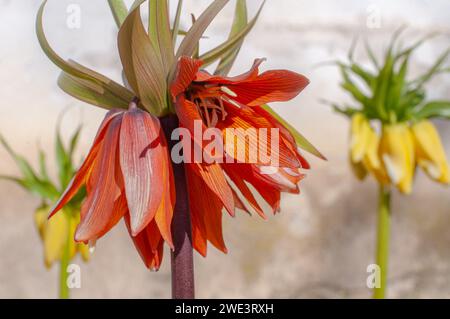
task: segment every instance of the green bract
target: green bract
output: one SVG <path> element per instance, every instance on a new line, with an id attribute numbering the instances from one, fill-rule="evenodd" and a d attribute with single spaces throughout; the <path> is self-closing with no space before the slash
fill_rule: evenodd
<path id="1" fill-rule="evenodd" d="M 67 146 L 63 144 L 58 127 L 56 134 L 55 149 L 56 162 L 58 169 L 58 183 L 53 183 L 47 172 L 46 157 L 45 153 L 39 149 L 39 170 L 35 170 L 23 156 L 17 154 L 10 146 L 2 136 L 0 136 L 0 142 L 15 161 L 21 173 L 21 177 L 16 177 L 0 175 L 0 179 L 12 181 L 18 184 L 28 191 L 38 196 L 42 199 L 44 205 L 51 205 L 59 198 L 67 187 L 75 173 L 74 152 L 76 148 L 81 128 L 80 126 L 72 136 Z M 70 206 L 75 209 L 79 209 L 85 196 L 85 191 L 80 191 L 75 198 L 71 201 Z"/>
<path id="2" fill-rule="evenodd" d="M 37 16 L 36 27 L 39 43 L 46 54 L 62 71 L 58 81 L 59 86 L 67 93 L 85 102 L 108 109 L 117 108 L 126 108 L 136 95 L 139 99 L 139 107 L 145 109 L 156 116 L 164 116 L 172 111 L 171 102 L 167 95 L 169 85 L 175 74 L 177 60 L 182 56 L 197 57 L 203 61 L 205 66 L 220 61 L 215 73 L 223 75 L 227 74 L 231 68 L 239 51 L 245 37 L 254 26 L 264 3 L 252 20 L 248 21 L 247 16 L 247 6 L 245 0 L 237 0 L 234 19 L 229 37 L 226 41 L 215 48 L 202 54 L 198 54 L 200 43 L 207 28 L 230 0 L 214 0 L 208 7 L 197 19 L 193 19 L 192 27 L 186 32 L 180 31 L 179 26 L 183 0 L 179 0 L 173 23 L 170 24 L 168 0 L 157 0 L 149 1 L 149 22 L 147 31 L 143 24 L 140 13 L 140 7 L 146 0 L 136 0 L 129 10 L 122 0 L 108 0 L 109 4 L 116 22 L 120 29 L 118 36 L 118 46 L 123 68 L 126 86 L 119 84 L 98 73 L 70 60 L 66 61 L 58 55 L 50 46 L 44 34 L 42 21 L 44 8 L 48 0 L 46 0 L 42 3 Z M 183 38 L 178 48 L 175 48 L 179 36 Z"/>
<path id="3" fill-rule="evenodd" d="M 426 101 L 425 84 L 436 75 L 450 70 L 443 66 L 450 54 L 450 50 L 446 50 L 426 73 L 414 79 L 408 79 L 408 69 L 411 57 L 414 51 L 431 36 L 426 37 L 406 48 L 397 45 L 400 31 L 396 31 L 380 66 L 368 44 L 366 43 L 367 53 L 373 65 L 374 71 L 370 71 L 354 61 L 352 48 L 349 55 L 349 63 L 337 62 L 343 78 L 341 87 L 349 93 L 361 107 L 354 107 L 333 105 L 336 110 L 348 116 L 352 115 L 356 112 L 361 112 L 369 119 L 379 120 L 383 123 L 394 123 L 412 121 L 417 121 L 422 119 L 439 117 L 450 119 L 450 101 Z M 357 84 L 357 79 L 362 84 Z"/>

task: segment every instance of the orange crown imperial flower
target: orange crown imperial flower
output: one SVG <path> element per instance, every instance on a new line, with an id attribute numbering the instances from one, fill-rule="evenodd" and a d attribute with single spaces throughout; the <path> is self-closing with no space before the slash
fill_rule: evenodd
<path id="1" fill-rule="evenodd" d="M 197 149 L 206 150 L 202 140 L 195 137 L 195 128 L 218 130 L 222 145 L 227 146 L 221 154 L 214 154 L 215 161 L 185 161 L 183 168 L 187 181 L 189 215 L 192 226 L 192 245 L 199 253 L 206 257 L 208 241 L 223 252 L 227 252 L 222 233 L 222 209 L 234 217 L 236 208 L 266 217 L 249 184 L 254 188 L 276 213 L 280 210 L 280 192 L 299 193 L 298 183 L 303 177 L 301 170 L 310 166 L 300 153 L 299 147 L 322 158 L 321 154 L 299 133 L 268 107 L 265 103 L 287 101 L 297 96 L 309 83 L 304 76 L 285 70 L 269 71 L 259 74 L 259 66 L 263 60 L 256 60 L 250 71 L 235 77 L 222 76 L 229 70 L 245 36 L 254 25 L 259 13 L 247 23 L 246 15 L 240 14 L 239 28 L 231 33 L 229 39 L 221 45 L 195 59 L 199 41 L 207 27 L 228 1 L 215 0 L 195 22 L 176 51 L 174 47 L 178 34 L 178 13 L 173 28 L 169 25 L 167 0 L 150 2 L 150 23 L 148 34 L 142 23 L 139 7 L 145 0 L 137 0 L 125 17 L 117 19 L 119 26 L 118 45 L 126 86 L 121 85 L 72 61 L 66 62 L 50 48 L 43 31 L 42 18 L 45 0 L 38 13 L 37 32 L 41 46 L 52 61 L 63 70 L 58 83 L 64 91 L 84 101 L 110 110 L 100 127 L 91 150 L 67 189 L 52 211 L 51 216 L 58 212 L 85 184 L 87 196 L 82 207 L 80 222 L 75 233 L 75 239 L 80 242 L 94 242 L 105 234 L 123 218 L 136 247 L 147 267 L 157 270 L 161 264 L 164 242 L 174 249 L 171 231 L 173 225 L 176 194 L 176 185 L 172 168 L 175 158 L 169 158 L 169 146 L 173 141 L 168 131 L 168 119 L 176 119 L 176 125 L 190 132 L 188 139 L 182 139 L 183 155 Z M 252 150 L 264 150 L 277 161 L 251 160 Z M 273 143 L 260 144 L 252 129 L 270 131 L 265 138 Z M 220 60 L 215 76 L 200 69 Z M 246 11 L 245 1 L 237 1 L 237 12 Z M 230 140 L 227 129 L 236 129 L 238 133 Z M 239 130 L 245 130 L 251 135 L 241 134 Z M 245 156 L 238 156 L 243 149 Z"/>
<path id="2" fill-rule="evenodd" d="M 260 74 L 258 68 L 263 60 L 256 60 L 251 70 L 244 74 L 234 77 L 213 76 L 200 69 L 203 61 L 182 57 L 178 64 L 176 76 L 170 88 L 171 94 L 175 102 L 175 109 L 181 126 L 190 130 L 191 136 L 195 136 L 194 121 L 202 121 L 204 130 L 214 126 L 224 133 L 222 142 L 227 144 L 225 132 L 227 128 L 240 129 L 255 128 L 278 129 L 280 133 L 279 143 L 271 148 L 272 153 L 278 150 L 276 157 L 280 158 L 279 165 L 273 174 L 263 172 L 259 163 L 240 162 L 235 153 L 225 153 L 224 157 L 235 157 L 233 162 L 219 162 L 210 164 L 193 162 L 186 164 L 189 189 L 189 198 L 192 218 L 194 246 L 202 255 L 206 255 L 206 240 L 210 241 L 214 246 L 223 251 L 227 252 L 222 236 L 221 214 L 224 207 L 231 216 L 234 216 L 236 207 L 249 213 L 252 209 L 264 218 L 264 213 L 247 184 L 251 184 L 271 206 L 274 213 L 279 210 L 281 192 L 299 193 L 299 189 L 297 184 L 303 177 L 299 168 L 309 169 L 309 165 L 299 152 L 293 136 L 281 123 L 262 107 L 265 103 L 289 100 L 298 95 L 309 82 L 304 76 L 285 70 L 270 71 Z M 243 147 L 248 149 L 251 142 L 258 140 L 250 138 L 248 144 L 245 136 L 237 136 L 236 148 Z M 194 141 L 194 144 L 199 144 L 203 141 Z M 245 206 L 243 199 L 250 204 Z"/>
<path id="3" fill-rule="evenodd" d="M 265 214 L 247 184 L 251 184 L 267 202 L 275 213 L 280 209 L 280 192 L 299 193 L 297 184 L 303 177 L 299 169 L 309 169 L 309 164 L 301 155 L 291 134 L 282 124 L 259 105 L 270 102 L 288 100 L 297 95 L 309 82 L 305 77 L 289 71 L 269 71 L 258 75 L 258 67 L 262 60 L 257 60 L 250 72 L 234 78 L 216 77 L 199 70 L 201 61 L 184 57 L 180 59 L 177 75 L 171 87 L 172 97 L 176 99 L 175 108 L 182 127 L 192 128 L 193 121 L 200 119 L 208 126 L 215 125 L 219 128 L 238 127 L 276 128 L 280 130 L 279 144 L 272 149 L 279 149 L 280 167 L 275 173 L 263 173 L 258 163 L 186 163 L 194 248 L 205 257 L 207 240 L 223 252 L 227 252 L 222 233 L 222 209 L 225 208 L 233 217 L 237 208 L 248 212 L 255 211 L 265 219 Z M 158 119 L 150 114 L 137 108 L 135 102 L 131 102 L 129 111 L 113 110 L 107 114 L 99 130 L 89 154 L 64 194 L 52 210 L 51 217 L 68 202 L 84 184 L 87 189 L 87 198 L 82 207 L 81 220 L 74 237 L 77 241 L 94 242 L 110 230 L 122 217 L 126 221 L 130 234 L 147 266 L 157 269 L 160 265 L 164 240 L 173 247 L 170 228 L 173 214 L 175 191 L 167 144 Z M 213 117 L 213 112 L 220 112 L 221 119 L 208 123 L 205 117 Z M 231 157 L 235 154 L 224 154 Z"/>
<path id="4" fill-rule="evenodd" d="M 169 160 L 166 141 L 157 118 L 144 111 L 138 109 L 133 101 L 129 111 L 115 110 L 109 112 L 101 125 L 92 147 L 88 155 L 65 192 L 51 211 L 50 217 L 58 211 L 71 200 L 82 186 L 86 185 L 87 197 L 82 206 L 80 223 L 77 228 L 74 239 L 79 242 L 94 242 L 110 230 L 123 217 L 127 223 L 130 234 L 134 239 L 139 251 L 149 258 L 144 258 L 147 266 L 158 269 L 162 251 L 163 240 L 173 247 L 170 227 L 174 204 L 173 177 Z M 141 244 L 143 236 L 149 236 L 146 245 Z M 145 246 L 150 244 L 150 250 Z"/>

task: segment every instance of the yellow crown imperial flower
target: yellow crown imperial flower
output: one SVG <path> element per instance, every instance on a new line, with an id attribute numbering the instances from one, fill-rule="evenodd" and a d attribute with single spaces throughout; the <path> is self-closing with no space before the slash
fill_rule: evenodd
<path id="1" fill-rule="evenodd" d="M 409 74 L 411 58 L 415 50 L 427 40 L 427 36 L 406 47 L 398 43 L 403 27 L 394 33 L 381 61 L 379 60 L 367 41 L 365 46 L 370 65 L 360 64 L 355 58 L 356 41 L 352 44 L 347 61 L 336 61 L 342 76 L 341 86 L 352 98 L 352 104 L 342 104 L 331 101 L 327 101 L 336 111 L 351 119 L 351 131 L 350 160 L 352 168 L 358 178 L 363 179 L 369 173 L 375 177 L 379 185 L 377 244 L 376 263 L 380 268 L 380 285 L 374 289 L 374 298 L 384 298 L 387 284 L 388 255 L 391 207 L 391 189 L 395 186 L 404 194 L 411 194 L 416 166 L 421 167 L 432 179 L 444 184 L 450 184 L 450 174 L 447 159 L 438 133 L 429 120 L 437 118 L 450 120 L 450 100 L 428 100 L 426 84 L 433 78 L 450 70 L 445 66 L 450 56 L 450 49 L 445 50 L 426 72 L 414 78 L 410 78 Z M 371 122 L 380 127 L 380 133 L 372 128 Z"/>
<path id="2" fill-rule="evenodd" d="M 417 160 L 418 164 L 427 174 L 432 179 L 444 184 L 450 184 L 450 176 L 448 163 L 445 152 L 440 139 L 439 134 L 433 124 L 427 120 L 422 120 L 412 126 Z"/>
<path id="3" fill-rule="evenodd" d="M 69 240 L 69 257 L 71 260 L 78 251 L 84 261 L 88 261 L 90 256 L 89 253 L 89 247 L 82 243 L 77 243 L 73 240 L 70 239 L 74 237 L 75 230 L 79 222 L 79 213 L 72 214 L 70 211 L 65 211 L 54 218 L 50 219 L 47 218 L 50 207 L 44 205 L 36 210 L 34 216 L 35 223 L 44 245 L 44 261 L 47 268 L 50 268 L 54 262 L 58 261 L 62 258 L 67 240 Z"/>
<path id="4" fill-rule="evenodd" d="M 357 112 L 352 116 L 351 131 L 350 161 L 355 175 L 361 180 L 365 178 L 369 171 L 381 184 L 389 184 L 389 179 L 380 160 L 378 153 L 380 141 L 380 138 L 370 124 L 369 120 L 361 113 Z"/>
<path id="5" fill-rule="evenodd" d="M 369 122 L 365 116 L 361 113 L 356 113 L 352 116 L 351 131 L 351 159 L 353 163 L 358 163 L 362 161 L 365 154 L 367 150 L 369 142 L 369 137 L 371 129 Z"/>
<path id="6" fill-rule="evenodd" d="M 362 113 L 355 113 L 352 117 L 351 125 L 350 140 L 350 162 L 354 173 L 358 179 L 363 180 L 367 175 L 367 170 L 363 163 L 364 156 L 367 151 L 368 147 L 368 140 L 370 133 L 371 128 L 369 122 Z"/>
<path id="7" fill-rule="evenodd" d="M 378 182 L 384 185 L 388 185 L 390 182 L 389 178 L 385 170 L 382 162 L 379 155 L 380 138 L 376 132 L 371 128 L 369 132 L 367 147 L 367 149 L 364 157 L 363 162 L 367 170 L 372 173 L 372 175 L 376 178 Z"/>
<path id="8" fill-rule="evenodd" d="M 379 154 L 387 174 L 389 176 L 390 180 L 402 193 L 407 194 L 411 193 L 415 167 L 414 144 L 412 133 L 406 123 L 397 123 L 399 124 L 384 125 L 383 132 L 380 142 Z"/>

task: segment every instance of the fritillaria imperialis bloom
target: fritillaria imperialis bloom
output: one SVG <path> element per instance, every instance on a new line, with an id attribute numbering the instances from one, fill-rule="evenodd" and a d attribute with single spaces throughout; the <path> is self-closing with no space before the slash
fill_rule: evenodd
<path id="1" fill-rule="evenodd" d="M 349 65 L 339 64 L 344 80 L 342 86 L 363 106 L 359 108 L 340 108 L 336 106 L 337 110 L 351 118 L 350 160 L 353 170 L 358 178 L 363 179 L 369 171 L 381 185 L 395 185 L 401 193 L 407 194 L 411 193 L 417 164 L 433 179 L 439 183 L 450 184 L 448 161 L 438 133 L 434 126 L 428 119 L 448 117 L 449 102 L 442 101 L 424 102 L 425 96 L 423 86 L 437 71 L 449 53 L 447 52 L 442 56 L 429 72 L 411 82 L 406 79 L 406 74 L 410 55 L 417 46 L 413 46 L 394 54 L 392 45 L 387 54 L 384 66 L 380 68 L 378 74 L 364 69 L 353 61 Z M 372 96 L 366 96 L 363 92 L 353 81 L 353 77 L 359 77 L 372 92 Z"/>
<path id="2" fill-rule="evenodd" d="M 50 268 L 54 262 L 61 260 L 65 252 L 66 246 L 68 242 L 68 255 L 70 260 L 74 258 L 77 252 L 78 252 L 84 261 L 88 261 L 90 258 L 89 246 L 83 243 L 78 243 L 74 241 L 74 234 L 80 218 L 79 211 L 77 214 L 66 209 L 52 219 L 48 219 L 49 206 L 44 205 L 37 209 L 34 214 L 34 221 L 40 237 L 44 245 L 44 260 L 46 267 Z"/>
<path id="3" fill-rule="evenodd" d="M 225 152 L 216 163 L 209 164 L 193 162 L 187 164 L 187 172 L 189 192 L 193 228 L 194 246 L 201 254 L 206 255 L 206 241 L 208 240 L 225 253 L 226 249 L 222 236 L 221 216 L 223 207 L 233 217 L 236 207 L 250 212 L 231 185 L 234 184 L 239 192 L 255 211 L 265 219 L 264 213 L 247 184 L 251 184 L 269 204 L 275 213 L 280 209 L 280 192 L 299 193 L 298 183 L 303 177 L 300 169 L 308 169 L 309 165 L 300 153 L 293 136 L 284 126 L 263 107 L 266 103 L 290 100 L 301 92 L 309 82 L 305 77 L 296 73 L 284 70 L 269 71 L 259 74 L 258 68 L 263 60 L 256 60 L 250 72 L 234 77 L 214 76 L 200 69 L 203 61 L 182 57 L 179 62 L 176 77 L 171 86 L 171 92 L 175 105 L 175 109 L 181 125 L 191 132 L 190 136 L 195 137 L 194 122 L 200 122 L 205 130 L 209 128 L 216 128 L 220 131 Z M 261 163 L 259 157 L 253 162 L 249 162 L 248 150 L 253 148 L 251 143 L 257 143 L 259 136 L 253 139 L 238 134 L 231 142 L 226 133 L 228 128 L 237 129 L 251 128 L 278 129 L 280 136 L 276 145 L 272 145 L 265 140 L 268 151 L 278 159 L 278 166 L 274 173 L 266 173 L 261 170 L 268 163 Z M 233 163 L 228 163 L 226 158 L 231 158 Z M 238 153 L 247 155 L 238 157 Z M 239 153 L 240 149 L 248 151 Z M 231 143 L 233 147 L 226 147 Z M 194 144 L 202 141 L 193 141 Z"/>
<path id="4" fill-rule="evenodd" d="M 80 222 L 75 233 L 75 239 L 80 242 L 93 243 L 123 219 L 136 246 L 147 267 L 157 270 L 161 264 L 164 242 L 173 248 L 172 226 L 176 193 L 165 123 L 167 119 L 175 119 L 180 128 L 192 133 L 189 138 L 193 143 L 185 147 L 188 141 L 183 138 L 183 156 L 199 149 L 210 155 L 201 139 L 195 137 L 195 126 L 200 124 L 200 130 L 217 129 L 223 146 L 232 144 L 234 151 L 215 154 L 207 161 L 186 161 L 184 167 L 188 188 L 193 247 L 203 255 L 207 253 L 207 241 L 226 253 L 222 232 L 222 210 L 234 217 L 236 208 L 266 216 L 248 184 L 252 185 L 275 213 L 280 210 L 280 196 L 282 192 L 299 193 L 298 183 L 303 177 L 302 169 L 308 169 L 309 165 L 299 152 L 299 147 L 318 156 L 323 157 L 309 142 L 268 107 L 265 103 L 287 101 L 297 96 L 309 81 L 303 76 L 286 70 L 270 71 L 259 74 L 258 68 L 262 61 L 257 59 L 249 72 L 235 77 L 227 77 L 225 73 L 230 69 L 244 39 L 255 23 L 259 13 L 248 22 L 245 1 L 237 1 L 234 25 L 228 39 L 216 48 L 198 56 L 199 42 L 208 26 L 228 1 L 216 0 L 197 18 L 175 51 L 175 46 L 178 35 L 179 9 L 173 27 L 169 24 L 167 0 L 150 1 L 150 21 L 147 33 L 143 25 L 139 7 L 145 0 L 137 0 L 126 17 L 115 16 L 119 26 L 118 45 L 126 87 L 72 61 L 66 62 L 51 49 L 45 37 L 42 25 L 43 5 L 38 13 L 37 31 L 41 46 L 52 61 L 62 69 L 58 84 L 65 92 L 84 101 L 110 110 L 99 129 L 91 150 L 64 194 L 51 212 L 52 217 L 85 185 L 87 196 L 82 206 Z M 254 139 L 239 135 L 231 143 L 225 133 L 228 128 L 243 129 L 266 129 L 270 140 L 274 136 L 275 144 L 265 144 L 266 152 L 277 161 L 248 161 L 252 149 L 260 150 L 260 145 L 254 145 Z M 213 75 L 199 68 L 210 65 L 219 60 L 219 66 Z M 238 156 L 243 149 L 245 157 Z"/>
<path id="5" fill-rule="evenodd" d="M 81 219 L 74 236 L 77 242 L 93 243 L 105 234 L 124 217 L 129 231 L 148 267 L 158 268 L 162 257 L 162 249 L 164 240 L 173 247 L 170 228 L 174 204 L 174 186 L 167 145 L 158 119 L 138 108 L 133 101 L 129 111 L 116 110 L 110 111 L 105 117 L 87 157 L 63 195 L 52 210 L 50 218 L 63 207 L 77 194 L 81 187 L 86 186 L 87 196 L 81 208 Z"/>
<path id="6" fill-rule="evenodd" d="M 418 165 L 429 175 L 429 177 L 441 183 L 450 184 L 450 174 L 448 162 L 437 130 L 431 122 L 426 119 L 412 125 L 412 134 L 414 139 L 415 153 Z"/>
<path id="7" fill-rule="evenodd" d="M 239 128 L 278 128 L 281 132 L 279 143 L 273 150 L 279 150 L 280 164 L 279 170 L 272 174 L 264 174 L 257 163 L 186 163 L 194 248 L 205 256 L 207 240 L 222 251 L 227 252 L 222 233 L 222 208 L 234 217 L 236 207 L 248 211 L 252 209 L 265 218 L 264 213 L 247 184 L 251 184 L 271 206 L 274 213 L 280 210 L 280 192 L 299 193 L 298 182 L 304 177 L 300 170 L 310 168 L 307 162 L 300 154 L 293 136 L 280 122 L 261 106 L 265 103 L 288 100 L 296 96 L 308 83 L 306 78 L 293 72 L 276 70 L 259 74 L 258 67 L 261 61 L 257 61 L 250 72 L 234 78 L 212 76 L 199 69 L 201 61 L 184 57 L 180 60 L 176 78 L 171 87 L 172 97 L 176 100 L 175 107 L 181 126 L 192 130 L 194 136 L 194 121 L 199 120 L 206 126 L 213 126 L 223 130 L 230 127 Z M 52 211 L 51 216 L 68 203 L 82 186 L 86 184 L 87 198 L 82 207 L 80 223 L 75 234 L 75 240 L 82 242 L 94 242 L 110 230 L 121 218 L 125 218 L 131 235 L 147 266 L 157 269 L 161 263 L 163 242 L 172 246 L 170 227 L 173 214 L 175 192 L 167 144 L 158 119 L 145 111 L 139 109 L 133 101 L 129 111 L 118 110 L 110 111 L 105 117 L 89 154 L 65 193 Z M 243 139 L 238 139 L 236 147 L 248 147 Z M 237 191 L 231 187 L 226 176 L 236 185 Z M 246 207 L 241 198 L 245 199 L 251 206 Z M 223 154 L 232 157 L 236 154 Z"/>
<path id="8" fill-rule="evenodd" d="M 379 182 L 378 226 L 376 263 L 380 268 L 380 285 L 374 289 L 374 298 L 384 298 L 387 284 L 388 256 L 390 217 L 391 188 L 396 187 L 402 194 L 410 194 L 413 189 L 414 175 L 418 166 L 422 168 L 431 179 L 443 184 L 450 184 L 449 165 L 438 132 L 430 120 L 434 118 L 449 119 L 450 101 L 425 101 L 425 84 L 435 75 L 444 71 L 442 66 L 450 53 L 449 49 L 438 58 L 430 70 L 412 81 L 407 78 L 410 58 L 415 49 L 423 43 L 427 37 L 406 48 L 396 47 L 396 42 L 401 30 L 395 33 L 385 56 L 384 62 L 381 66 L 368 45 L 366 47 L 373 66 L 372 71 L 353 61 L 353 51 L 349 55 L 350 63 L 338 63 L 343 79 L 341 86 L 351 95 L 358 107 L 342 107 L 331 103 L 336 110 L 351 119 L 349 158 L 355 175 L 362 180 L 370 173 Z"/>
<path id="9" fill-rule="evenodd" d="M 76 253 L 79 253 L 84 261 L 88 261 L 90 257 L 89 247 L 83 243 L 75 243 L 74 238 L 75 229 L 79 222 L 80 218 L 80 206 L 85 192 L 82 191 L 69 203 L 59 215 L 49 220 L 47 217 L 51 204 L 55 202 L 62 193 L 75 172 L 73 155 L 76 148 L 80 130 L 79 130 L 72 136 L 69 147 L 64 146 L 59 130 L 57 130 L 55 147 L 58 171 L 59 185 L 53 182 L 49 177 L 47 173 L 46 157 L 43 151 L 39 151 L 40 172 L 35 171 L 25 158 L 17 154 L 13 150 L 1 136 L 0 141 L 16 163 L 21 173 L 21 177 L 0 176 L 3 179 L 15 182 L 29 192 L 37 196 L 41 199 L 42 203 L 34 212 L 34 220 L 36 228 L 43 243 L 43 247 L 44 263 L 48 269 L 56 262 L 62 261 L 65 258 L 67 262 L 75 257 Z M 66 272 L 65 268 L 62 271 Z"/>

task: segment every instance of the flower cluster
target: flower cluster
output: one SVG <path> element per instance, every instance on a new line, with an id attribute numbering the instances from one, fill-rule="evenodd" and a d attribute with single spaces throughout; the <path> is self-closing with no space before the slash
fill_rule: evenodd
<path id="1" fill-rule="evenodd" d="M 422 120 L 413 124 L 405 123 L 385 124 L 381 130 L 381 137 L 377 134 L 365 116 L 361 113 L 357 113 L 352 116 L 350 157 L 355 173 L 359 178 L 364 178 L 368 171 L 381 183 L 385 185 L 394 184 L 402 193 L 409 194 L 412 190 L 413 179 L 417 164 L 426 172 L 429 177 L 438 182 L 445 184 L 450 184 L 450 173 L 446 156 L 437 131 L 433 124 L 428 120 Z"/>
<path id="2" fill-rule="evenodd" d="M 62 194 L 75 172 L 74 160 L 73 158 L 79 136 L 80 128 L 75 132 L 71 139 L 68 147 L 65 147 L 58 128 L 56 136 L 55 148 L 58 171 L 59 185 L 52 182 L 47 172 L 46 157 L 43 151 L 39 152 L 40 171 L 36 172 L 24 157 L 16 153 L 1 136 L 0 141 L 16 163 L 21 173 L 22 177 L 0 176 L 0 178 L 8 180 L 16 183 L 32 194 L 38 196 L 42 202 L 35 212 L 34 217 L 35 224 L 44 246 L 44 259 L 45 265 L 49 268 L 56 262 L 61 260 L 66 252 L 68 253 L 68 259 L 71 260 L 79 252 L 84 261 L 88 261 L 90 257 L 89 247 L 83 243 L 78 243 L 74 241 L 75 230 L 79 222 L 81 205 L 85 192 L 83 190 L 69 202 L 62 212 L 56 217 L 52 219 L 47 218 L 50 207 Z"/>
<path id="3" fill-rule="evenodd" d="M 318 156 L 323 157 L 304 137 L 273 112 L 266 103 L 292 100 L 307 86 L 308 80 L 302 75 L 286 70 L 258 72 L 262 60 L 258 58 L 249 72 L 232 78 L 227 75 L 244 39 L 255 23 L 259 13 L 251 20 L 247 22 L 246 1 L 237 1 L 235 19 L 229 39 L 215 49 L 199 55 L 199 42 L 208 26 L 228 1 L 216 0 L 199 16 L 176 49 L 181 0 L 173 26 L 169 22 L 168 0 L 151 1 L 148 31 L 143 25 L 139 7 L 145 0 L 137 0 L 125 16 L 115 18 L 119 25 L 118 46 L 123 69 L 125 87 L 73 61 L 66 62 L 51 49 L 43 32 L 42 19 L 45 2 L 39 11 L 37 23 L 38 38 L 45 53 L 62 71 L 58 84 L 65 92 L 81 100 L 110 110 L 101 125 L 91 149 L 84 162 L 49 215 L 54 216 L 76 196 L 80 189 L 86 188 L 86 199 L 81 206 L 81 219 L 75 233 L 76 242 L 95 243 L 122 219 L 127 223 L 129 233 L 147 267 L 157 270 L 161 265 L 164 243 L 174 248 L 171 230 L 175 204 L 176 192 L 168 143 L 163 124 L 167 118 L 175 118 L 180 127 L 193 132 L 195 124 L 199 122 L 202 129 L 217 128 L 220 132 L 230 128 L 255 128 L 276 129 L 280 136 L 275 147 L 268 153 L 276 153 L 277 165 L 269 174 L 262 172 L 267 164 L 262 162 L 251 163 L 236 157 L 236 152 L 226 152 L 222 157 L 235 158 L 235 162 L 192 162 L 184 164 L 187 180 L 193 247 L 205 257 L 208 241 L 223 252 L 227 252 L 222 233 L 222 212 L 227 211 L 232 217 L 238 209 L 266 216 L 248 184 L 253 186 L 276 214 L 280 208 L 280 196 L 282 192 L 299 193 L 298 183 L 303 177 L 302 169 L 308 169 L 309 165 L 300 152 L 300 147 Z M 237 135 L 233 149 L 247 154 L 253 139 Z M 203 69 L 216 61 L 220 62 L 213 75 Z M 205 148 L 201 141 L 193 140 L 194 147 Z M 223 144 L 230 143 L 221 136 Z"/>
<path id="4" fill-rule="evenodd" d="M 400 33 L 397 31 L 385 56 L 384 64 L 380 66 L 369 46 L 367 46 L 368 53 L 373 63 L 375 71 L 370 71 L 353 61 L 353 53 L 349 55 L 350 63 L 338 63 L 343 77 L 342 87 L 351 94 L 354 99 L 362 107 L 341 107 L 334 105 L 337 111 L 351 118 L 351 132 L 350 159 L 354 172 L 358 178 L 363 179 L 369 171 L 381 185 L 395 185 L 402 193 L 409 194 L 412 190 L 414 177 L 417 166 L 421 167 L 429 177 L 438 182 L 445 184 L 450 184 L 450 176 L 448 162 L 438 133 L 430 119 L 437 118 L 450 119 L 450 101 L 426 101 L 424 85 L 436 74 L 446 71 L 443 65 L 450 52 L 443 53 L 429 71 L 412 81 L 407 78 L 409 64 L 411 55 L 427 38 L 421 40 L 406 49 L 396 48 L 396 40 Z M 357 83 L 363 83 L 363 87 Z"/>

